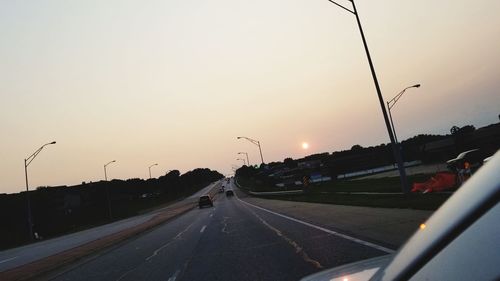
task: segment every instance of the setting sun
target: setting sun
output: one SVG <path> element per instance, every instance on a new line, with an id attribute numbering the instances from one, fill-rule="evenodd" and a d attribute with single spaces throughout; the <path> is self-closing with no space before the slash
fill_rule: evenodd
<path id="1" fill-rule="evenodd" d="M 308 149 L 309 148 L 309 144 L 307 142 L 303 142 L 302 144 L 302 148 L 304 149 Z"/>

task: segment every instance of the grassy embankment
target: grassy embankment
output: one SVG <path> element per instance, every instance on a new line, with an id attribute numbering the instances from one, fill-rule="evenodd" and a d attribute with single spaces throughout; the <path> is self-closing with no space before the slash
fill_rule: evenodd
<path id="1" fill-rule="evenodd" d="M 387 177 L 387 178 L 335 181 L 319 184 L 312 184 L 304 194 L 292 195 L 259 196 L 264 198 L 295 201 L 362 206 L 392 208 L 405 208 L 427 210 L 435 210 L 452 195 L 449 193 L 430 193 L 426 194 L 414 193 L 407 195 L 402 194 L 400 184 L 399 177 Z M 238 178 L 238 182 L 243 189 L 255 191 L 278 191 L 278 187 L 266 186 L 247 178 Z M 415 182 L 423 182 L 430 178 L 430 175 L 419 174 L 419 175 L 408 176 L 408 181 L 410 185 Z M 358 194 L 360 193 L 369 193 L 371 194 Z"/>

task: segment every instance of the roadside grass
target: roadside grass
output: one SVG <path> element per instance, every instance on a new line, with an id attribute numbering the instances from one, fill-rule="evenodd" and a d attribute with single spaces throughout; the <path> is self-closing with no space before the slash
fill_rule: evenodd
<path id="1" fill-rule="evenodd" d="M 382 192 L 380 193 L 389 192 L 401 192 L 401 185 L 399 177 L 385 177 L 383 178 L 368 179 L 358 180 L 352 180 L 332 181 L 320 184 L 315 184 L 311 185 L 311 189 L 315 191 L 324 192 Z M 410 186 L 416 182 L 423 182 L 428 180 L 432 175 L 426 174 L 418 174 L 416 175 L 407 176 L 407 179 Z"/>
<path id="2" fill-rule="evenodd" d="M 425 194 L 415 193 L 404 195 L 401 191 L 401 186 L 399 177 L 386 177 L 373 179 L 353 180 L 335 181 L 319 184 L 312 184 L 304 194 L 288 195 L 258 196 L 262 198 L 293 201 L 347 205 L 390 208 L 404 208 L 426 210 L 434 210 L 440 207 L 452 194 L 450 193 L 431 193 Z M 238 178 L 238 182 L 244 190 L 259 191 L 277 191 L 282 190 L 275 187 L 267 186 L 256 184 L 253 180 L 245 178 Z M 424 182 L 432 176 L 428 174 L 418 174 L 416 175 L 408 176 L 408 181 L 411 186 L 415 182 Z M 351 192 L 366 192 L 375 194 L 348 194 Z"/>
<path id="3" fill-rule="evenodd" d="M 305 193 L 307 194 L 293 195 L 271 196 L 259 196 L 263 198 L 282 200 L 304 202 L 333 204 L 359 206 L 390 208 L 416 209 L 423 210 L 437 210 L 452 194 L 448 193 L 420 194 L 410 194 L 405 196 L 404 194 L 357 194 L 319 193 Z"/>
<path id="4" fill-rule="evenodd" d="M 381 193 L 388 192 L 392 193 L 397 192 L 401 192 L 401 185 L 399 177 L 386 177 L 382 178 L 357 180 L 341 180 L 310 184 L 308 188 L 312 193 L 321 192 L 379 192 Z M 244 188 L 253 191 L 281 191 L 286 189 L 278 187 L 264 184 L 256 181 L 256 180 L 248 178 L 238 177 L 238 183 Z M 433 175 L 427 174 L 419 174 L 415 175 L 407 176 L 410 186 L 416 182 L 423 182 L 429 179 Z M 288 188 L 287 190 L 296 189 L 302 189 L 304 186 L 297 186 L 292 188 Z"/>

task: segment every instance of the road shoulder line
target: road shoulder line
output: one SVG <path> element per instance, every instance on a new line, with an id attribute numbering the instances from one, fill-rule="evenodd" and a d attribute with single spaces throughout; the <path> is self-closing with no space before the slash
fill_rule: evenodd
<path id="1" fill-rule="evenodd" d="M 258 209 L 275 215 L 284 218 L 316 229 L 351 241 L 359 244 L 379 250 L 385 252 L 389 254 L 395 253 L 396 251 L 364 240 L 360 239 L 328 229 L 307 222 L 282 214 L 278 213 L 250 203 L 240 199 L 238 196 L 235 196 L 237 200 L 243 203 Z"/>

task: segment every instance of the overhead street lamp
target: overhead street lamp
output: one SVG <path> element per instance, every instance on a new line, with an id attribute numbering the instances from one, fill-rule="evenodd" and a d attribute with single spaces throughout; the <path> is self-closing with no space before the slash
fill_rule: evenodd
<path id="1" fill-rule="evenodd" d="M 148 167 L 149 171 L 149 177 L 151 180 L 151 167 L 159 165 L 156 163 L 152 165 L 151 165 Z"/>
<path id="2" fill-rule="evenodd" d="M 106 168 L 109 164 L 117 162 L 115 161 L 117 160 L 113 160 L 105 164 L 104 165 L 104 171 L 105 177 L 105 181 L 107 181 L 107 170 Z"/>
<path id="3" fill-rule="evenodd" d="M 246 163 L 245 159 L 241 158 L 237 158 L 236 160 L 242 160 L 244 165 L 246 165 Z"/>
<path id="4" fill-rule="evenodd" d="M 238 154 L 245 154 L 247 159 L 248 166 L 250 166 L 249 157 L 247 152 L 238 152 Z"/>
<path id="5" fill-rule="evenodd" d="M 28 171 L 27 169 L 29 165 L 36 157 L 42 150 L 44 147 L 49 145 L 56 144 L 56 140 L 45 144 L 38 149 L 32 154 L 24 160 L 25 175 L 26 191 L 27 209 L 28 229 L 29 233 L 30 241 L 34 238 L 33 232 L 33 223 L 32 219 L 31 206 L 29 192 L 28 175 Z"/>
<path id="6" fill-rule="evenodd" d="M 254 144 L 255 146 L 256 144 L 259 148 L 260 155 L 261 159 L 261 163 L 264 164 L 262 152 L 260 142 L 256 140 L 246 137 L 242 137 L 240 136 L 236 138 L 239 139 L 245 139 Z"/>
<path id="7" fill-rule="evenodd" d="M 106 193 L 108 209 L 108 217 L 111 221 L 112 218 L 112 215 L 110 199 L 109 189 L 107 181 L 107 171 L 106 167 L 112 163 L 115 163 L 116 161 L 117 160 L 113 160 L 105 164 L 104 165 L 104 169 L 106 185 Z"/>
<path id="8" fill-rule="evenodd" d="M 328 0 L 328 1 L 349 12 L 355 15 L 357 23 L 367 57 L 373 79 L 377 93 L 380 105 L 383 115 L 386 126 L 393 149 L 393 153 L 395 158 L 397 162 L 402 187 L 402 191 L 406 194 L 409 193 L 409 187 L 407 183 L 406 175 L 403 164 L 401 156 L 397 147 L 387 112 L 385 108 L 384 102 L 378 81 L 370 54 L 361 24 L 354 0 L 349 0 L 352 5 L 352 10 L 338 3 L 333 0 Z"/>
<path id="9" fill-rule="evenodd" d="M 419 84 L 415 84 L 417 85 L 410 86 L 405 88 L 394 97 L 394 98 L 387 102 L 387 105 L 389 113 L 390 121 L 392 128 L 393 133 L 396 144 L 398 144 L 397 134 L 396 133 L 395 129 L 394 124 L 391 113 L 391 110 L 399 99 L 400 99 L 407 89 L 414 88 L 418 88 L 422 85 Z"/>

